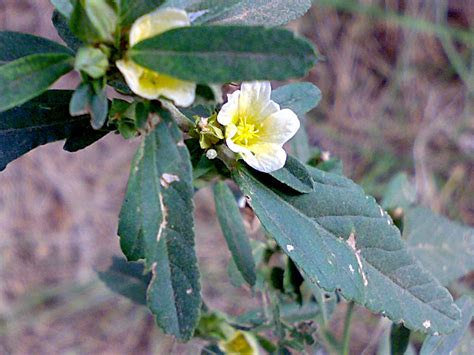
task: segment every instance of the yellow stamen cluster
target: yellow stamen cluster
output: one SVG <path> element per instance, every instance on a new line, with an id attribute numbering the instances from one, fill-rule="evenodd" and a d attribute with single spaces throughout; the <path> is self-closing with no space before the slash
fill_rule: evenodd
<path id="1" fill-rule="evenodd" d="M 252 124 L 247 121 L 254 121 L 246 116 L 240 117 L 237 126 L 237 132 L 234 138 L 234 142 L 240 145 L 247 146 L 251 145 L 254 141 L 258 140 L 260 130 L 262 129 L 261 124 Z"/>

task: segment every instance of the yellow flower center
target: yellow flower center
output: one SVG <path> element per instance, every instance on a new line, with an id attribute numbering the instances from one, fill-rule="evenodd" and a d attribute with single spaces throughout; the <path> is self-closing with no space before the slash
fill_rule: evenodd
<path id="1" fill-rule="evenodd" d="M 235 143 L 241 145 L 246 146 L 250 145 L 254 141 L 258 139 L 259 133 L 261 128 L 261 124 L 253 124 L 248 122 L 248 117 L 244 116 L 239 119 L 237 126 L 237 132 L 233 139 Z"/>
<path id="2" fill-rule="evenodd" d="M 142 68 L 143 71 L 139 78 L 139 83 L 140 87 L 146 90 L 152 90 L 158 88 L 166 87 L 172 89 L 178 89 L 182 82 L 178 79 L 176 79 L 167 75 L 161 74 L 145 68 Z"/>

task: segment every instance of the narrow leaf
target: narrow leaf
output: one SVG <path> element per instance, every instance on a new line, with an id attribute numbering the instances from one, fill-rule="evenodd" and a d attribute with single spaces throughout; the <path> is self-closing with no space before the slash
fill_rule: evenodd
<path id="1" fill-rule="evenodd" d="M 58 34 L 61 38 L 66 44 L 69 48 L 76 52 L 82 44 L 82 41 L 75 36 L 69 27 L 68 18 L 64 17 L 62 14 L 54 10 L 52 20 L 53 24 Z"/>
<path id="2" fill-rule="evenodd" d="M 70 117 L 68 110 L 68 103 L 72 95 L 72 91 L 58 90 L 51 90 L 32 100 L 18 107 L 11 109 L 0 114 L 0 170 L 4 169 L 8 163 L 12 161 L 31 150 L 41 145 L 66 138 L 70 137 L 75 132 L 82 132 L 90 127 L 88 116 Z"/>
<path id="3" fill-rule="evenodd" d="M 7 110 L 18 105 L 22 104 L 46 91 L 58 78 L 72 70 L 72 57 L 67 54 L 52 54 L 38 54 L 27 56 L 4 65 L 0 67 L 0 112 Z"/>
<path id="4" fill-rule="evenodd" d="M 445 286 L 474 270 L 474 229 L 449 220 L 442 216 L 436 214 L 427 208 L 416 208 L 408 209 L 405 214 L 404 225 L 404 236 L 411 252 L 422 264 L 429 271 Z"/>
<path id="5" fill-rule="evenodd" d="M 95 143 L 111 132 L 108 130 L 95 130 L 89 125 L 80 129 L 75 129 L 72 131 L 70 136 L 66 139 L 63 149 L 69 152 L 76 152 L 85 148 Z"/>
<path id="6" fill-rule="evenodd" d="M 302 193 L 308 193 L 313 191 L 313 181 L 310 175 L 305 166 L 296 159 L 291 156 L 288 156 L 284 167 L 274 172 L 270 173 L 270 175 L 282 183 L 286 185 L 296 191 Z"/>
<path id="7" fill-rule="evenodd" d="M 392 324 L 390 336 L 391 351 L 391 355 L 404 355 L 408 347 L 410 338 L 410 330 L 405 327 L 401 324 Z"/>
<path id="8" fill-rule="evenodd" d="M 420 355 L 452 354 L 461 341 L 466 332 L 470 332 L 469 328 L 474 314 L 474 306 L 471 298 L 467 296 L 463 296 L 455 302 L 462 311 L 462 318 L 459 327 L 452 333 L 444 335 L 431 335 L 426 338 L 420 351 Z"/>
<path id="9" fill-rule="evenodd" d="M 317 60 L 312 44 L 301 38 L 296 38 L 294 34 L 284 29 L 265 29 L 261 27 L 217 26 L 194 26 L 175 29 L 141 42 L 134 46 L 129 52 L 130 57 L 137 63 L 152 70 L 185 80 L 203 83 L 213 83 L 250 80 L 282 80 L 294 77 L 304 76 Z"/>
<path id="10" fill-rule="evenodd" d="M 200 293 L 199 274 L 194 247 L 193 199 L 192 176 L 190 158 L 179 128 L 166 112 L 161 111 L 158 126 L 144 140 L 138 150 L 133 162 L 124 204 L 120 213 L 119 234 L 123 251 L 129 260 L 145 259 L 145 270 L 152 270 L 153 277 L 147 292 L 147 302 L 159 325 L 166 333 L 171 334 L 184 341 L 191 337 L 198 321 L 201 302 Z"/>
<path id="11" fill-rule="evenodd" d="M 227 243 L 228 247 L 231 252 L 233 260 L 244 279 L 249 285 L 253 287 L 256 281 L 255 264 L 252 253 L 252 249 L 246 232 L 243 223 L 237 203 L 234 196 L 228 186 L 223 182 L 219 182 L 214 187 L 214 196 L 217 214 L 221 228 Z"/>
<path id="12" fill-rule="evenodd" d="M 283 0 L 241 0 L 235 5 L 231 7 L 225 12 L 210 21 L 210 23 L 225 24 L 261 25 L 270 26 L 277 26 L 285 24 L 304 15 L 311 6 L 312 0 L 295 0 L 291 1 Z"/>
<path id="13" fill-rule="evenodd" d="M 399 230 L 393 225 L 391 219 L 376 203 L 374 199 L 365 195 L 361 188 L 347 178 L 310 168 L 315 184 L 314 192 L 307 194 L 297 194 L 283 187 L 271 187 L 268 175 L 257 173 L 239 164 L 232 176 L 250 200 L 251 205 L 267 232 L 273 236 L 286 253 L 306 275 L 306 279 L 329 291 L 338 290 L 347 299 L 360 303 L 375 312 L 383 312 L 396 323 L 403 323 L 407 328 L 429 332 L 448 332 L 456 327 L 460 316 L 450 294 L 412 258 L 400 236 Z"/>
<path id="14" fill-rule="evenodd" d="M 24 33 L 4 31 L 6 32 L 0 32 L 0 65 L 34 54 L 55 53 L 72 54 L 72 52 L 67 48 L 57 43 L 44 38 Z"/>
<path id="15" fill-rule="evenodd" d="M 307 82 L 302 83 L 292 83 L 278 88 L 272 92 L 272 100 L 278 103 L 282 109 L 287 108 L 295 112 L 300 119 L 307 113 L 318 105 L 321 99 L 321 90 L 312 84 Z"/>

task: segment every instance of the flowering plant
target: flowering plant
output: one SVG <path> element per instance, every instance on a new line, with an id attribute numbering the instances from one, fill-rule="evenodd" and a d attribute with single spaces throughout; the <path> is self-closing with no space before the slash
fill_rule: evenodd
<path id="1" fill-rule="evenodd" d="M 455 303 L 440 272 L 419 262 L 401 236 L 401 223 L 405 237 L 427 214 L 439 224 L 438 217 L 414 206 L 414 198 L 393 198 L 403 188 L 393 184 L 382 207 L 350 179 L 343 177 L 339 160 L 310 149 L 302 121 L 306 113 L 318 105 L 322 93 L 311 83 L 292 83 L 272 90 L 270 81 L 302 77 L 317 63 L 318 55 L 311 43 L 278 26 L 304 14 L 312 3 L 308 1 L 279 1 L 67 0 L 56 0 L 53 21 L 66 46 L 28 34 L 0 31 L 0 168 L 39 145 L 65 139 L 64 149 L 73 153 L 114 132 L 141 142 L 132 163 L 127 190 L 119 218 L 118 235 L 127 261 L 115 260 L 110 272 L 125 272 L 143 286 L 125 296 L 144 302 L 153 314 L 160 329 L 184 342 L 196 336 L 206 340 L 208 351 L 249 354 L 264 349 L 269 352 L 323 348 L 348 353 L 350 315 L 355 302 L 394 321 L 391 346 L 407 346 L 410 330 L 428 333 L 427 346 L 466 329 L 466 319 L 472 315 L 472 306 L 464 298 Z M 217 215 L 232 258 L 228 270 L 234 285 L 245 285 L 267 300 L 261 312 L 234 317 L 207 308 L 202 302 L 194 236 L 193 197 L 195 190 L 212 184 Z M 336 306 L 345 303 L 348 310 L 345 338 L 341 344 L 328 335 L 327 325 Z M 81 82 L 75 91 L 47 90 L 59 78 L 74 69 L 81 74 Z M 250 240 L 240 210 L 252 208 L 261 225 L 264 237 Z M 100 277 L 113 289 L 121 292 L 105 271 Z M 141 274 L 129 266 L 136 262 L 141 264 Z"/>

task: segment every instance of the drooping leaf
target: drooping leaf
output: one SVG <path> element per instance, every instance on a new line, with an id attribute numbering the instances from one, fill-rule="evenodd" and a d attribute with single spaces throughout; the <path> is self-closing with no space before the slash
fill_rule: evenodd
<path id="1" fill-rule="evenodd" d="M 35 54 L 55 53 L 72 54 L 72 52 L 67 48 L 53 41 L 40 37 L 24 33 L 4 31 L 5 32 L 0 32 L 0 65 L 28 56 Z"/>
<path id="2" fill-rule="evenodd" d="M 130 57 L 137 63 L 152 70 L 185 80 L 202 83 L 218 83 L 234 81 L 255 80 L 282 80 L 293 77 L 303 76 L 316 63 L 316 56 L 312 45 L 307 41 L 301 38 L 296 38 L 294 34 L 284 29 L 265 29 L 261 27 L 217 26 L 194 26 L 174 29 L 136 44 L 129 52 Z"/>
<path id="3" fill-rule="evenodd" d="M 462 318 L 459 326 L 456 330 L 449 334 L 441 335 L 430 335 L 426 338 L 420 351 L 420 355 L 452 354 L 453 352 L 460 343 L 465 333 L 470 331 L 469 327 L 472 321 L 474 314 L 474 306 L 471 298 L 467 296 L 463 296 L 455 302 L 462 311 Z M 473 350 L 471 348 L 468 353 Z"/>
<path id="4" fill-rule="evenodd" d="M 165 0 L 120 0 L 120 21 L 121 25 L 125 27 L 131 25 L 135 20 L 141 16 L 153 11 L 161 5 Z"/>
<path id="5" fill-rule="evenodd" d="M 411 253 L 421 262 L 423 266 L 433 274 L 442 284 L 446 286 L 462 276 L 474 270 L 474 229 L 449 220 L 442 216 L 436 214 L 428 209 L 419 207 L 406 210 L 404 221 L 404 235 Z"/>
<path id="6" fill-rule="evenodd" d="M 456 327 L 460 316 L 450 294 L 412 258 L 400 236 L 399 230 L 393 224 L 389 216 L 352 181 L 341 176 L 325 173 L 317 169 L 309 168 L 315 183 L 314 192 L 307 194 L 297 194 L 282 185 L 276 186 L 269 181 L 269 177 L 238 164 L 232 176 L 250 200 L 251 205 L 267 232 L 272 235 L 286 253 L 306 275 L 306 279 L 329 291 L 338 290 L 346 298 L 361 304 L 375 312 L 382 312 L 396 323 L 402 322 L 407 328 L 429 332 L 448 332 Z"/>
<path id="7" fill-rule="evenodd" d="M 390 181 L 384 194 L 383 199 L 381 204 L 384 209 L 394 209 L 399 207 L 405 210 L 407 208 L 411 206 L 415 202 L 416 198 L 416 189 L 410 182 L 407 175 L 404 173 L 399 173 L 393 177 Z"/>
<path id="8" fill-rule="evenodd" d="M 261 25 L 270 26 L 277 26 L 285 24 L 305 14 L 311 6 L 312 0 L 295 0 L 291 1 L 283 0 L 241 0 L 217 17 L 213 18 L 209 23 L 224 24 Z"/>
<path id="9" fill-rule="evenodd" d="M 7 110 L 18 105 L 22 104 L 46 91 L 58 78 L 72 70 L 72 57 L 68 54 L 60 54 L 52 53 L 50 54 L 36 54 L 21 58 L 4 65 L 0 67 L 0 112 Z"/>
<path id="10" fill-rule="evenodd" d="M 300 83 L 292 83 L 278 88 L 272 91 L 271 99 L 279 104 L 282 109 L 287 108 L 295 112 L 300 119 L 307 113 L 318 105 L 321 99 L 321 91 L 317 87 L 310 83 L 306 82 L 302 82 Z"/>
<path id="11" fill-rule="evenodd" d="M 72 95 L 72 91 L 58 90 L 51 90 L 32 100 L 18 107 L 11 109 L 0 114 L 0 170 L 4 169 L 8 163 L 12 161 L 31 150 L 41 145 L 71 137 L 76 132 L 81 132 L 91 126 L 89 125 L 89 116 L 71 117 L 68 111 L 68 103 Z"/>
<path id="12" fill-rule="evenodd" d="M 67 18 L 57 11 L 53 11 L 52 21 L 54 26 L 58 34 L 61 38 L 66 44 L 69 48 L 76 52 L 83 43 L 80 39 L 75 36 L 69 27 L 68 20 Z"/>
<path id="13" fill-rule="evenodd" d="M 282 183 L 288 186 L 294 190 L 301 193 L 308 193 L 313 191 L 313 181 L 311 176 L 307 170 L 305 166 L 296 159 L 291 156 L 288 156 L 284 167 L 278 170 L 271 172 L 270 175 Z"/>
<path id="14" fill-rule="evenodd" d="M 146 290 L 151 278 L 149 274 L 144 275 L 144 269 L 142 264 L 128 262 L 120 257 L 112 257 L 112 265 L 105 271 L 97 273 L 101 281 L 112 291 L 125 297 L 138 304 L 146 305 Z"/>
<path id="15" fill-rule="evenodd" d="M 68 19 L 71 15 L 73 10 L 73 5 L 71 1 L 72 0 L 51 0 L 51 2 L 56 9 L 55 11 L 59 12 L 61 15 Z"/>
<path id="16" fill-rule="evenodd" d="M 255 264 L 252 254 L 252 249 L 246 232 L 243 223 L 237 203 L 234 196 L 228 186 L 223 182 L 219 182 L 214 187 L 214 196 L 216 208 L 216 212 L 220 223 L 221 228 L 234 262 L 246 282 L 253 287 L 256 281 Z"/>
<path id="17" fill-rule="evenodd" d="M 171 334 L 182 340 L 186 340 L 191 337 L 198 321 L 201 302 L 200 293 L 199 274 L 194 247 L 193 199 L 192 176 L 189 153 L 183 142 L 181 133 L 176 124 L 165 111 L 161 111 L 158 125 L 143 141 L 137 152 L 132 165 L 126 196 L 120 215 L 119 233 L 122 250 L 130 261 L 144 259 L 146 271 L 151 269 L 153 276 L 147 292 L 148 306 L 156 317 L 157 323 L 166 333 Z"/>

